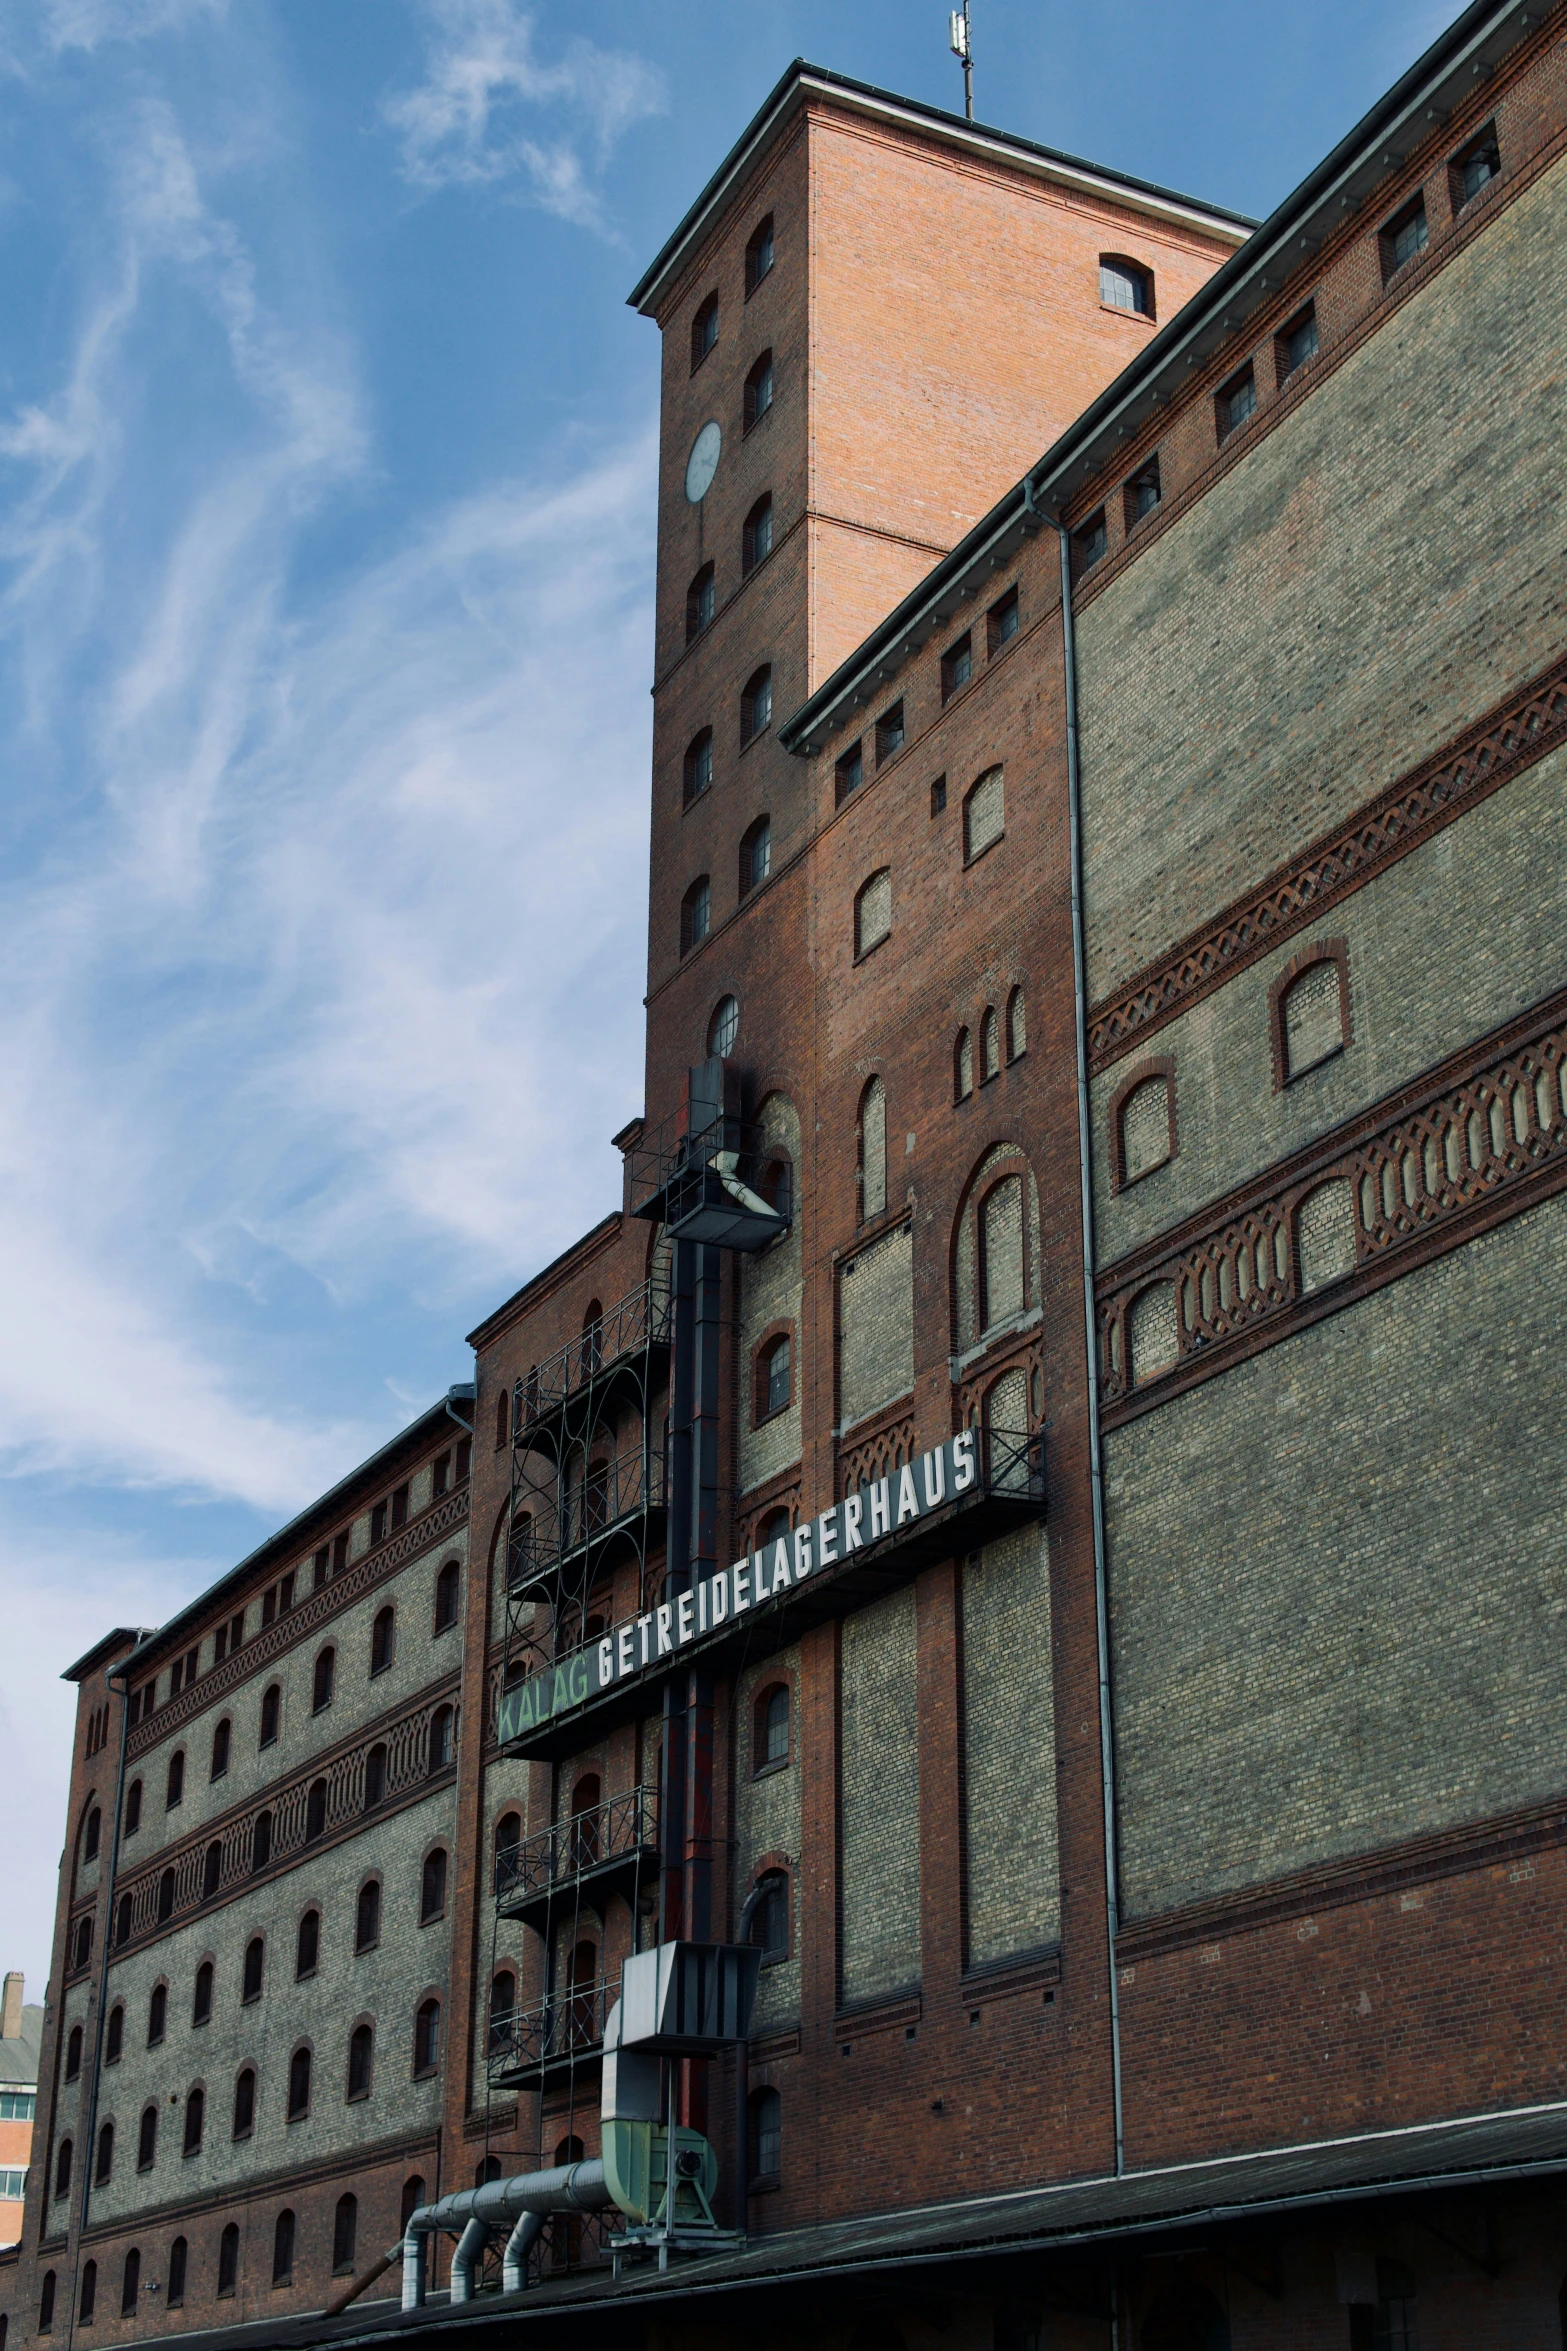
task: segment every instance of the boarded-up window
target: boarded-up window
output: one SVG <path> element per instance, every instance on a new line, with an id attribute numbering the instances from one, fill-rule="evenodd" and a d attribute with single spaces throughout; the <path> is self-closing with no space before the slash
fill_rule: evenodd
<path id="1" fill-rule="evenodd" d="M 1133 1304 L 1127 1321 L 1132 1384 L 1140 1386 L 1174 1367 L 1178 1354 L 1176 1292 L 1172 1283 L 1154 1283 L 1141 1292 Z"/>
<path id="2" fill-rule="evenodd" d="M 890 870 L 882 869 L 863 884 L 855 900 L 855 954 L 862 957 L 889 935 L 891 926 L 891 895 Z"/>
<path id="3" fill-rule="evenodd" d="M 989 1330 L 1022 1312 L 1025 1302 L 1022 1181 L 1018 1175 L 1007 1176 L 985 1198 L 981 1212 L 981 1275 L 982 1329 Z"/>
<path id="4" fill-rule="evenodd" d="M 1318 1187 L 1301 1202 L 1297 1217 L 1297 1242 L 1302 1292 L 1311 1292 L 1354 1271 L 1356 1263 L 1354 1212 L 1351 1184 L 1345 1179 L 1335 1179 Z"/>
<path id="5" fill-rule="evenodd" d="M 909 1586 L 843 1620 L 841 1673 L 842 1989 L 845 2000 L 860 2000 L 901 1990 L 918 1980 L 920 1974 L 917 1661 L 914 1592 Z"/>
<path id="6" fill-rule="evenodd" d="M 987 1007 L 982 1022 L 982 1081 L 987 1082 L 999 1074 L 1000 1062 L 999 1025 L 994 1007 Z"/>
<path id="7" fill-rule="evenodd" d="M 913 1386 L 912 1295 L 912 1229 L 904 1223 L 852 1257 L 842 1268 L 839 1297 L 841 1420 L 846 1427 L 910 1392 Z"/>
<path id="8" fill-rule="evenodd" d="M 956 1101 L 965 1101 L 973 1089 L 973 1067 L 972 1044 L 969 1030 L 965 1027 L 959 1031 L 954 1052 L 954 1097 Z"/>
<path id="9" fill-rule="evenodd" d="M 1341 1050 L 1345 1042 L 1339 965 L 1333 960 L 1323 960 L 1309 966 L 1287 989 L 1282 1006 L 1286 1079 L 1296 1077 Z"/>
<path id="10" fill-rule="evenodd" d="M 1008 1000 L 1007 1017 L 1007 1055 L 1009 1061 L 1015 1061 L 1026 1052 L 1026 1029 L 1024 991 L 1019 987 L 1013 990 Z"/>
<path id="11" fill-rule="evenodd" d="M 966 861 L 971 861 L 1002 836 L 1004 829 L 1004 790 L 1003 769 L 998 765 L 981 777 L 970 790 L 964 805 L 964 848 Z"/>
<path id="12" fill-rule="evenodd" d="M 859 1160 L 861 1207 L 861 1221 L 868 1221 L 882 1213 L 886 1206 L 886 1112 L 884 1088 L 881 1079 L 873 1077 L 868 1083 L 862 1097 L 859 1126 Z"/>
<path id="13" fill-rule="evenodd" d="M 1164 1075 L 1151 1076 L 1133 1090 L 1121 1108 L 1123 1180 L 1130 1183 L 1167 1162 L 1171 1156 L 1169 1081 Z"/>
<path id="14" fill-rule="evenodd" d="M 1055 1773 L 1038 1765 L 1054 1752 L 1049 1573 L 1045 1529 L 1031 1524 L 969 1556 L 963 1566 L 964 1807 L 967 1964 L 972 1967 L 1047 1948 L 1060 1940 L 1060 1914 Z"/>

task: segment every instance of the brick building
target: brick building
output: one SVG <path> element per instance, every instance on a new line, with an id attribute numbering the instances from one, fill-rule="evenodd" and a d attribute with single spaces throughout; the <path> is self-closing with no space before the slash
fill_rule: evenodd
<path id="1" fill-rule="evenodd" d="M 1554 1422 L 1567 1105 L 1561 780 L 1567 755 L 1567 508 L 1562 493 L 1567 10 L 1478 0 L 1263 225 L 796 65 L 634 290 L 664 347 L 646 1106 L 621 1135 L 623 1204 L 474 1332 L 475 1377 L 158 1634 L 113 1633 L 76 1667 L 80 1725 L 24 2243 L 0 2275 L 13 2332 L 138 2340 L 248 2321 L 291 2340 L 518 2322 L 613 2342 L 1097 2347 L 1559 2345 L 1567 2315 L 1567 1684 Z M 524 2293 L 397 2312 L 371 2274 L 414 2210 L 450 2189 L 599 2157 L 605 2031 L 626 1957 L 670 1938 L 761 1946 L 749 2043 L 671 2071 L 745 2245 L 611 2277 L 601 2219 L 556 2214 L 532 2251 Z"/>
<path id="2" fill-rule="evenodd" d="M 24 2002 L 25 1980 L 20 1972 L 10 1971 L 5 1974 L 0 2007 L 0 2251 L 19 2242 L 23 2226 L 26 2176 L 30 2161 L 37 2094 L 43 2009 Z"/>

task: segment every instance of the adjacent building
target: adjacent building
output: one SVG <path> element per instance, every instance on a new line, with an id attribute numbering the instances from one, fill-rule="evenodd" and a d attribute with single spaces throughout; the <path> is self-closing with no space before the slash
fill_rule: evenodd
<path id="1" fill-rule="evenodd" d="M 664 352 L 645 1112 L 621 1131 L 622 1203 L 473 1332 L 474 1378 L 158 1633 L 115 1632 L 77 1666 L 79 1730 L 24 2241 L 0 2280 L 14 2335 L 141 2339 L 325 2312 L 292 2338 L 559 2322 L 625 2342 L 825 2341 L 843 2349 L 1553 2344 L 1567 2321 L 1567 1691 L 1558 1412 L 1567 1118 L 1567 537 L 1566 10 L 1477 0 L 1261 226 L 800 64 L 792 67 L 633 291 Z M 552 2221 L 523 2292 L 397 2314 L 377 2265 L 436 2193 L 597 2153 L 604 2030 L 626 1956 L 670 1937 L 759 1944 L 762 1988 L 744 2049 L 677 2068 L 680 2120 L 710 2139 L 739 2247 L 612 2276 L 599 2219 Z"/>
<path id="2" fill-rule="evenodd" d="M 7 1971 L 0 1996 L 0 2251 L 19 2242 L 22 2232 L 27 2175 L 30 2159 L 38 2088 L 39 2056 L 44 2010 L 24 2002 L 25 1983 L 21 1972 Z"/>

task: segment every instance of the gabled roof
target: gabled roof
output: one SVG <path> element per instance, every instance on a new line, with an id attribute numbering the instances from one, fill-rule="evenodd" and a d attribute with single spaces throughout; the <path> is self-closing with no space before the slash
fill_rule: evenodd
<path id="1" fill-rule="evenodd" d="M 644 315 L 652 315 L 690 252 L 804 102 L 812 95 L 828 98 L 844 109 L 941 137 L 953 145 L 1160 219 L 1237 241 L 1256 224 L 1244 216 L 929 105 L 891 93 L 797 58 L 793 61 L 626 299 Z"/>
<path id="2" fill-rule="evenodd" d="M 15 2088 L 36 2088 L 38 2081 L 44 2014 L 42 2005 L 24 2004 L 21 2013 L 21 2033 L 15 2038 L 0 2037 L 0 2086 Z"/>

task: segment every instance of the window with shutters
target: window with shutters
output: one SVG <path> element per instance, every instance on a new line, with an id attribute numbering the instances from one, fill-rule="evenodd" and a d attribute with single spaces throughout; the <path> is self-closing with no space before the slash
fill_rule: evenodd
<path id="1" fill-rule="evenodd" d="M 862 959 L 888 938 L 892 924 L 892 899 L 890 869 L 884 868 L 870 876 L 861 886 L 854 903 L 854 951 L 856 960 Z"/>
<path id="2" fill-rule="evenodd" d="M 887 1197 L 886 1168 L 886 1118 L 885 1091 L 881 1078 L 872 1076 L 862 1094 L 858 1124 L 858 1164 L 861 1222 L 867 1222 L 884 1213 Z"/>
<path id="3" fill-rule="evenodd" d="M 1109 1109 L 1112 1190 L 1117 1192 L 1157 1170 L 1177 1155 L 1174 1062 L 1166 1057 L 1141 1063 L 1128 1073 L 1112 1097 Z"/>
<path id="4" fill-rule="evenodd" d="M 1004 772 L 999 765 L 987 771 L 972 786 L 964 802 L 964 858 L 966 864 L 971 864 L 1003 836 L 1005 827 Z"/>
<path id="5" fill-rule="evenodd" d="M 1319 941 L 1293 958 L 1270 987 L 1269 1000 L 1275 1091 L 1279 1091 L 1347 1049 L 1352 1041 L 1351 1005 L 1345 940 Z"/>

